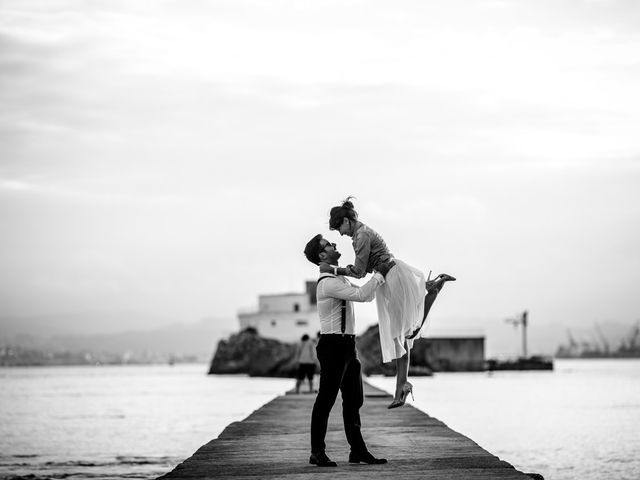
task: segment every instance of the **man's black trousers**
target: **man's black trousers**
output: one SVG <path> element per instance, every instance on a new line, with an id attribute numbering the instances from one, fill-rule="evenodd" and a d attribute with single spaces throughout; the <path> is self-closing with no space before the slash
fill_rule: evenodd
<path id="1" fill-rule="evenodd" d="M 325 452 L 325 439 L 329 415 L 337 396 L 339 390 L 342 394 L 343 419 L 346 436 L 352 452 L 365 453 L 367 449 L 361 434 L 361 424 L 359 410 L 363 404 L 363 391 L 360 360 L 356 357 L 355 336 L 351 335 L 331 334 L 322 334 L 317 345 L 317 355 L 321 366 L 319 390 L 313 407 L 311 425 L 311 453 Z"/>

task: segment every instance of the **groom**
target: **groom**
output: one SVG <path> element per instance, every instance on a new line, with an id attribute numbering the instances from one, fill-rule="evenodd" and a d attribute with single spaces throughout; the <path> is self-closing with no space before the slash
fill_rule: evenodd
<path id="1" fill-rule="evenodd" d="M 363 391 L 360 361 L 357 357 L 355 342 L 355 323 L 352 301 L 369 302 L 375 298 L 375 289 L 384 282 L 383 272 L 375 273 L 369 281 L 361 287 L 354 286 L 334 270 L 334 274 L 328 273 L 321 274 L 317 286 L 317 304 L 321 327 L 317 350 L 317 355 L 321 366 L 319 390 L 313 407 L 311 423 L 311 454 L 309 463 L 322 467 L 334 467 L 338 465 L 325 454 L 325 439 L 329 415 L 334 404 L 339 390 L 342 394 L 343 419 L 346 436 L 351 448 L 349 459 L 349 463 L 385 464 L 388 460 L 376 458 L 368 451 L 360 430 L 361 424 L 359 410 L 363 404 Z M 326 263 L 337 268 L 341 254 L 337 251 L 335 244 L 329 242 L 318 234 L 307 243 L 304 252 L 307 259 L 314 264 Z"/>

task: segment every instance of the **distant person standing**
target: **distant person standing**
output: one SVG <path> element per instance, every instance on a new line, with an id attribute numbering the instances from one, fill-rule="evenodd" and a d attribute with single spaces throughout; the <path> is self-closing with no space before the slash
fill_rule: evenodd
<path id="1" fill-rule="evenodd" d="M 298 364 L 297 379 L 295 390 L 297 394 L 300 393 L 300 388 L 306 376 L 309 384 L 309 393 L 313 393 L 313 381 L 316 369 L 317 357 L 315 343 L 310 339 L 309 335 L 305 334 L 302 337 L 300 342 L 297 347 L 296 360 Z"/>

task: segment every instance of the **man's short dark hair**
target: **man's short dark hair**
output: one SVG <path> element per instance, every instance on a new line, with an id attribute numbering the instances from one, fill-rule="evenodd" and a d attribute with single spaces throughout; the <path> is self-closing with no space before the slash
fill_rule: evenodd
<path id="1" fill-rule="evenodd" d="M 320 259 L 319 255 L 324 249 L 320 242 L 322 238 L 322 234 L 317 234 L 307 243 L 304 250 L 304 254 L 308 260 L 316 265 L 320 265 Z"/>

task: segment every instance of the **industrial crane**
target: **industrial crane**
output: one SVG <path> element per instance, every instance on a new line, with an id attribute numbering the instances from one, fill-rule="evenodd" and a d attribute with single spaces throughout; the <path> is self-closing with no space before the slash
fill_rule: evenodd
<path id="1" fill-rule="evenodd" d="M 509 318 L 505 320 L 508 324 L 509 323 L 513 324 L 516 329 L 520 324 L 522 327 L 522 342 L 523 358 L 527 358 L 527 333 L 528 317 L 528 313 L 526 310 L 521 314 L 514 318 Z"/>

